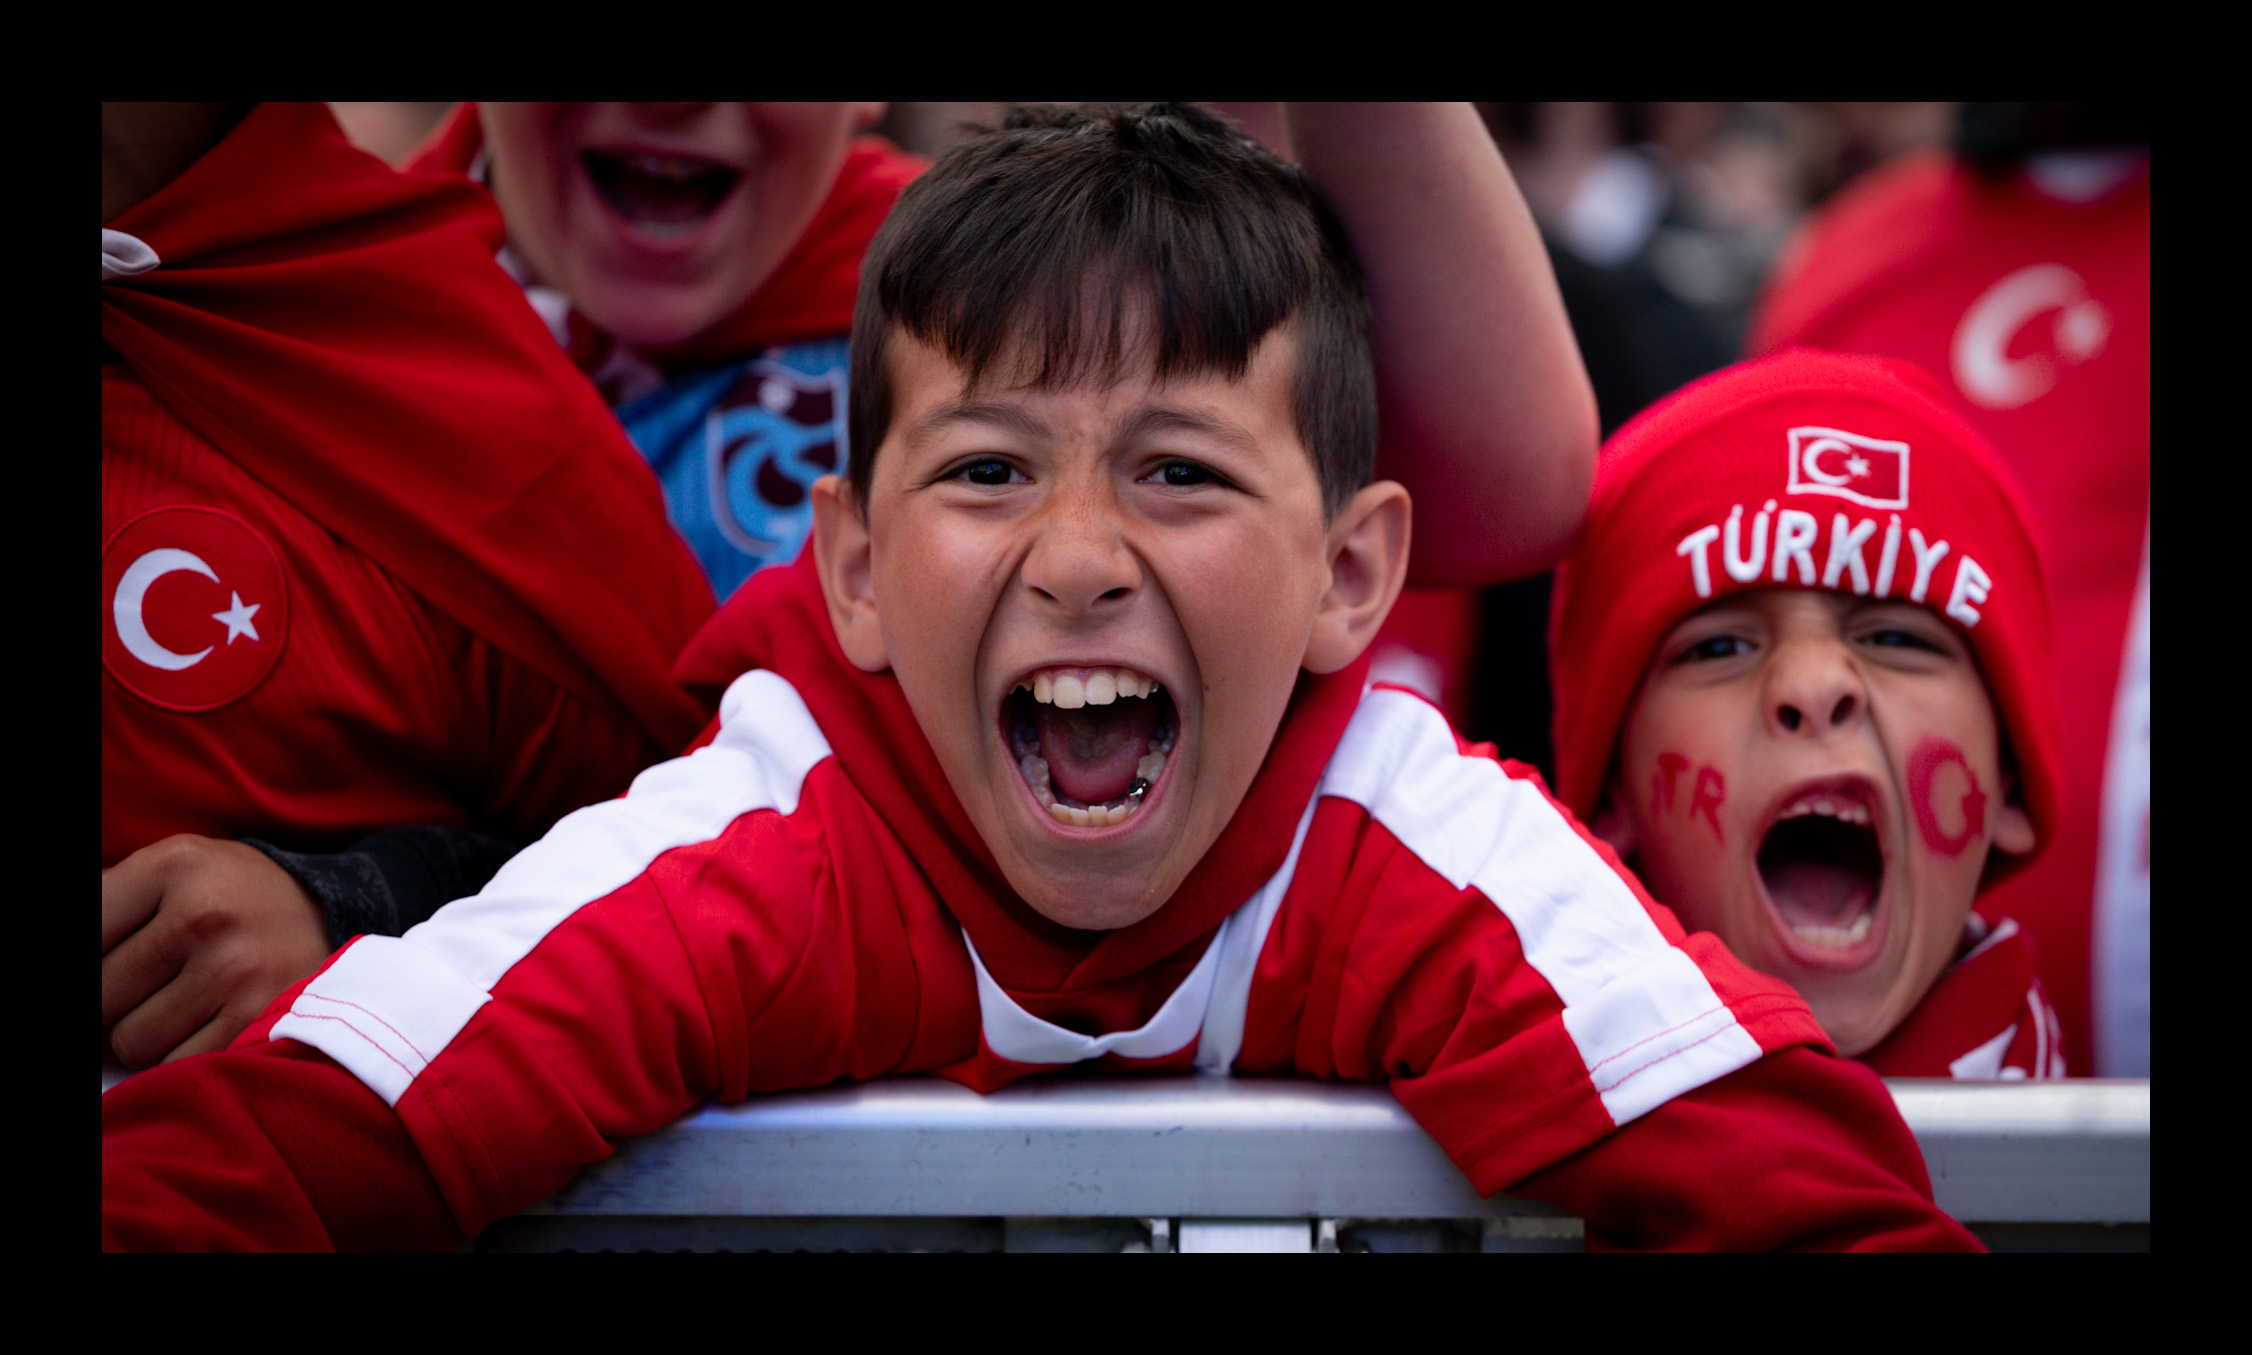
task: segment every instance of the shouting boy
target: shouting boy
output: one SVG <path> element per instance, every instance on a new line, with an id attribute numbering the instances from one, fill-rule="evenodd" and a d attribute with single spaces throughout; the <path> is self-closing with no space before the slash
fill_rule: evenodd
<path id="1" fill-rule="evenodd" d="M 1715 931 L 1740 958 L 1799 989 L 1839 1049 L 1890 1076 L 2041 1077 L 2064 1075 L 2057 1020 L 2035 978 L 2031 945 L 2013 920 L 1972 911 L 1977 894 L 2025 865 L 2054 832 L 2060 792 L 2045 579 L 2017 491 L 1992 451 L 1914 368 L 1803 350 L 1734 368 L 1676 395 L 1619 432 L 1604 454 L 1587 535 L 1559 579 L 1553 659 L 1560 791 L 1691 927 Z"/>
<path id="2" fill-rule="evenodd" d="M 683 658 L 683 672 L 726 688 L 708 745 L 644 774 L 625 798 L 580 810 L 486 887 L 401 938 L 361 938 L 224 1052 L 146 1073 L 105 1096 L 105 1241 L 112 1246 L 449 1246 L 552 1192 L 619 1138 L 656 1130 L 704 1099 L 930 1072 L 982 1089 L 1070 1065 L 1384 1079 L 1484 1192 L 1512 1188 L 1582 1214 L 1597 1244 L 1973 1246 L 1932 1204 L 1918 1150 L 1872 1074 L 1836 1060 L 1801 1000 L 1678 926 L 1527 777 L 1462 745 L 1422 699 L 1366 684 L 1364 650 L 1402 584 L 1410 529 L 1406 492 L 1369 479 L 1376 442 L 1366 303 L 1352 257 L 1294 169 L 1198 109 L 1031 112 L 951 153 L 906 192 L 870 253 L 854 328 L 851 478 L 819 482 L 813 549 L 796 566 L 756 574 Z"/>

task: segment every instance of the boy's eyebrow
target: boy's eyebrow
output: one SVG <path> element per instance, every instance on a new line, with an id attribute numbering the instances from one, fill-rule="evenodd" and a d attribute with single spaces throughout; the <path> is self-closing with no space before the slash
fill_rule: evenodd
<path id="1" fill-rule="evenodd" d="M 1168 433 L 1192 433 L 1213 437 L 1249 450 L 1257 450 L 1257 440 L 1241 425 L 1197 411 L 1176 406 L 1145 406 L 1120 423 L 1115 441 L 1127 443 Z"/>
<path id="2" fill-rule="evenodd" d="M 907 431 L 908 440 L 921 441 L 952 425 L 960 423 L 980 423 L 999 426 L 1029 439 L 1045 439 L 1052 434 L 1047 424 L 1019 406 L 1003 402 L 958 400 L 940 405 L 916 421 Z"/>

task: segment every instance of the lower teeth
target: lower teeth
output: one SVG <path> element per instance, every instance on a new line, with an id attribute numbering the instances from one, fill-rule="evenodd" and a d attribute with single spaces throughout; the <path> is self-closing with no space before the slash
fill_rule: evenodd
<path id="1" fill-rule="evenodd" d="M 1874 914 L 1871 910 L 1863 913 L 1848 926 L 1834 927 L 1811 925 L 1794 925 L 1792 929 L 1796 936 L 1818 946 L 1837 949 L 1847 948 L 1864 941 L 1872 929 Z"/>
<path id="2" fill-rule="evenodd" d="M 1074 805 L 1060 802 L 1052 788 L 1048 762 L 1038 755 L 1036 738 L 1029 749 L 1024 745 L 1025 731 L 1020 730 L 1016 741 L 1020 769 L 1037 800 L 1057 821 L 1075 826 L 1106 826 L 1123 821 L 1141 806 L 1155 780 L 1162 771 L 1176 740 L 1172 732 L 1148 742 L 1149 751 L 1137 764 L 1136 777 L 1125 795 L 1101 805 Z"/>

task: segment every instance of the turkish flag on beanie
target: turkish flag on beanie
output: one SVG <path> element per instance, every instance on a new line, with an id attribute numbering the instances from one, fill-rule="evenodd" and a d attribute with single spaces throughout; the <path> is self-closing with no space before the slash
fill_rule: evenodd
<path id="1" fill-rule="evenodd" d="M 455 177 L 403 175 L 348 144 L 323 104 L 263 104 L 168 187 L 106 225 L 152 249 L 155 266 L 103 284 L 102 338 L 169 410 L 232 459 L 442 610 L 565 688 L 627 709 L 658 744 L 677 748 L 696 733 L 704 713 L 669 676 L 675 655 L 714 608 L 708 584 L 666 519 L 657 482 L 591 386 L 571 367 L 495 258 L 503 226 L 487 194 Z M 215 561 L 115 549 L 105 553 L 105 582 L 117 601 L 112 648 L 142 645 L 122 669 L 157 682 L 186 636 L 165 640 L 143 605 L 174 591 L 228 628 L 221 653 L 158 703 L 189 710 L 218 703 L 245 681 L 250 629 L 279 620 L 267 596 L 188 598 L 188 592 L 236 579 Z M 196 521 L 197 539 L 254 569 L 257 553 L 218 521 Z"/>
<path id="2" fill-rule="evenodd" d="M 1787 486 L 1789 493 L 1831 495 L 1874 508 L 1898 509 L 1907 506 L 1909 444 L 1867 437 L 1841 430 L 1810 426 L 1790 429 L 1788 433 L 1789 459 Z"/>

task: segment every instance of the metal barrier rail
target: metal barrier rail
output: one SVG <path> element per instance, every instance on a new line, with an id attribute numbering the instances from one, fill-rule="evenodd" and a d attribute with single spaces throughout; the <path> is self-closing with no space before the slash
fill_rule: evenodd
<path id="1" fill-rule="evenodd" d="M 1580 1222 L 1533 1201 L 1482 1197 L 1381 1086 L 1200 1077 L 1179 1079 L 1040 1080 L 982 1096 L 945 1081 L 895 1080 L 706 1108 L 583 1172 L 564 1191 L 480 1238 L 480 1250 L 1579 1250 Z M 1998 1249 L 2148 1250 L 2149 1082 L 2077 1081 L 2034 1083 L 1890 1082 L 1889 1087 L 1925 1152 L 1938 1203 Z"/>

